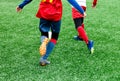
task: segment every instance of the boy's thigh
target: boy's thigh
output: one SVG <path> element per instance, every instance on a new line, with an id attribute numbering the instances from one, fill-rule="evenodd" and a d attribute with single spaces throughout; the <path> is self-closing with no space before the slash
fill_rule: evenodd
<path id="1" fill-rule="evenodd" d="M 61 32 L 60 31 L 61 24 L 61 20 L 57 21 L 55 21 L 51 23 L 51 28 L 52 32 L 57 33 Z"/>
<path id="2" fill-rule="evenodd" d="M 44 19 L 40 19 L 40 21 L 39 28 L 41 32 L 49 32 L 50 31 L 50 27 L 51 27 L 50 21 Z"/>

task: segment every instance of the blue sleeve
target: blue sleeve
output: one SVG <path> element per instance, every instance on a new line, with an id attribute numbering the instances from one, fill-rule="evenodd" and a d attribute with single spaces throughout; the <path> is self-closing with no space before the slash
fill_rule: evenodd
<path id="1" fill-rule="evenodd" d="M 66 0 L 75 8 L 82 14 L 84 14 L 84 11 L 80 6 L 75 0 Z"/>
<path id="2" fill-rule="evenodd" d="M 18 4 L 19 8 L 21 8 L 22 10 L 23 7 L 32 1 L 33 0 L 24 0 L 19 6 Z"/>

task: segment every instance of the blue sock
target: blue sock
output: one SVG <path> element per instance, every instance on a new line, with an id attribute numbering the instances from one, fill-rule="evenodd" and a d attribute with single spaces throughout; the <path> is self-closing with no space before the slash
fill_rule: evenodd
<path id="1" fill-rule="evenodd" d="M 43 59 L 47 59 L 50 54 L 52 51 L 55 45 L 53 42 L 49 42 L 46 49 L 46 53 L 43 57 Z"/>

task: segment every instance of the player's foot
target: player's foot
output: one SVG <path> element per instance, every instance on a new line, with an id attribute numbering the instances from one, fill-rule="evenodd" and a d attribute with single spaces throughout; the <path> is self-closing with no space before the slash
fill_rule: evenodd
<path id="1" fill-rule="evenodd" d="M 79 41 L 83 41 L 83 39 L 78 36 L 74 36 L 73 39 Z"/>
<path id="2" fill-rule="evenodd" d="M 42 57 L 40 60 L 40 63 L 38 63 L 42 66 L 45 66 L 51 63 L 49 62 L 51 61 L 46 60 L 45 61 Z"/>
<path id="3" fill-rule="evenodd" d="M 43 56 L 46 52 L 46 47 L 49 41 L 49 39 L 47 38 L 45 38 L 42 43 L 39 49 L 40 55 Z"/>
<path id="4" fill-rule="evenodd" d="M 87 45 L 88 49 L 92 55 L 94 53 L 94 49 L 93 45 L 94 47 L 94 42 L 93 41 L 89 41 Z"/>

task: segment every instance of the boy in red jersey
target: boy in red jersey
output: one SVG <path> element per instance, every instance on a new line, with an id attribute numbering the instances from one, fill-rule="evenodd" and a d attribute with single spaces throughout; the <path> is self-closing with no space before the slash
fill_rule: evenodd
<path id="1" fill-rule="evenodd" d="M 44 66 L 51 63 L 47 60 L 47 59 L 50 54 L 52 51 L 57 42 L 60 30 L 61 23 L 62 11 L 62 1 L 60 0 L 41 0 L 40 5 L 38 11 L 36 15 L 36 17 L 40 18 L 39 29 L 41 33 L 41 42 L 40 49 L 39 47 L 41 57 L 40 60 L 40 65 L 42 66 Z M 84 10 L 81 8 L 75 0 L 68 0 L 68 2 L 72 5 L 80 12 L 81 12 L 82 16 L 85 16 Z M 32 1 L 33 0 L 24 0 L 21 4 L 17 6 L 16 11 L 19 12 L 21 11 L 24 6 Z M 51 29 L 52 33 L 52 36 L 50 40 L 48 37 L 48 33 Z"/>
<path id="2" fill-rule="evenodd" d="M 81 13 L 77 12 L 79 11 L 77 10 L 73 7 L 72 8 L 72 15 L 75 26 L 76 29 L 78 33 L 78 36 L 74 36 L 74 39 L 77 40 L 81 40 L 85 42 L 87 46 L 89 51 L 90 51 L 91 55 L 94 51 L 93 44 L 94 44 L 93 41 L 89 40 L 85 30 L 84 27 L 84 22 L 83 24 L 84 18 Z M 75 1 L 79 3 L 78 4 L 82 7 L 85 12 L 86 10 L 86 0 L 77 0 Z M 93 0 L 92 7 L 94 8 L 96 5 L 97 4 L 97 0 Z"/>

